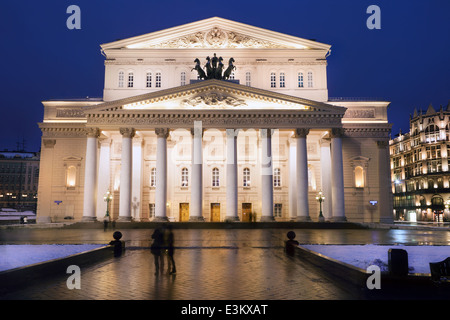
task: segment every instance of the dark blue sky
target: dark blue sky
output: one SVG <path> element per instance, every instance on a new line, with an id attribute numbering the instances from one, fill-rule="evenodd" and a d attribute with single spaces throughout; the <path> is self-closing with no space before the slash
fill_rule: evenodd
<path id="1" fill-rule="evenodd" d="M 405 133 L 409 127 L 409 116 L 415 107 L 426 109 L 431 102 L 435 108 L 447 105 L 450 99 L 450 0 L 413 1 L 399 0 L 336 0 L 220 1 L 78 0 L 38 1 L 22 0 L 18 1 L 2 1 L 0 5 L 0 27 L 2 72 L 0 103 L 2 110 L 0 130 L 0 149 L 15 149 L 17 143 L 25 139 L 27 151 L 39 151 L 41 133 L 36 124 L 42 120 L 43 114 L 42 100 L 70 98 L 101 97 L 104 81 L 104 58 L 100 53 L 100 44 L 147 33 L 215 16 L 224 18 L 332 45 L 332 52 L 328 60 L 328 85 L 330 97 L 380 97 L 392 102 L 389 111 L 389 121 L 394 124 L 392 135 L 397 134 L 400 127 Z M 81 8 L 81 30 L 70 30 L 66 28 L 67 7 L 74 4 Z M 367 7 L 374 4 L 381 8 L 381 30 L 370 30 L 366 27 Z"/>

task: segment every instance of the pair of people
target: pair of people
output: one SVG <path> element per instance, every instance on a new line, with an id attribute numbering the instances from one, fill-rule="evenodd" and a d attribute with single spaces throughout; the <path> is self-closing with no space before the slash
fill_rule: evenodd
<path id="1" fill-rule="evenodd" d="M 158 275 L 160 271 L 163 272 L 164 266 L 164 257 L 167 256 L 168 272 L 170 274 L 175 274 L 176 270 L 174 258 L 174 236 L 172 230 L 172 225 L 164 226 L 160 228 L 155 229 L 152 235 L 153 242 L 151 246 L 151 252 L 154 256 L 155 270 L 155 275 Z"/>

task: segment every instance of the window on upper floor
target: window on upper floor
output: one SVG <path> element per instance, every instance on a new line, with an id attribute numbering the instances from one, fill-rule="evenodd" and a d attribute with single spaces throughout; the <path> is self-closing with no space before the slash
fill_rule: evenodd
<path id="1" fill-rule="evenodd" d="M 147 72 L 146 75 L 146 86 L 147 88 L 151 88 L 152 86 L 152 74 L 151 72 Z"/>
<path id="2" fill-rule="evenodd" d="M 150 187 L 156 187 L 156 168 L 152 168 L 151 170 L 150 177 Z"/>
<path id="3" fill-rule="evenodd" d="M 155 81 L 155 87 L 160 88 L 161 86 L 161 72 L 157 72 L 156 74 Z"/>
<path id="4" fill-rule="evenodd" d="M 270 84 L 271 88 L 275 88 L 276 86 L 276 73 L 274 72 L 272 72 L 270 76 Z"/>
<path id="5" fill-rule="evenodd" d="M 247 86 L 251 86 L 251 74 L 250 72 L 246 72 L 246 84 Z"/>
<path id="6" fill-rule="evenodd" d="M 298 86 L 299 88 L 303 88 L 304 87 L 304 83 L 303 72 L 299 72 L 298 75 Z"/>
<path id="7" fill-rule="evenodd" d="M 280 74 L 279 80 L 280 78 L 280 88 L 285 88 L 285 74 L 286 73 L 282 72 Z"/>
<path id="8" fill-rule="evenodd" d="M 313 79 L 313 74 L 310 70 L 307 75 L 308 79 L 307 78 L 308 82 L 308 87 L 311 88 L 314 86 Z"/>
<path id="9" fill-rule="evenodd" d="M 281 172 L 280 168 L 276 168 L 274 169 L 273 178 L 273 186 L 276 187 L 281 187 Z"/>
<path id="10" fill-rule="evenodd" d="M 248 168 L 244 168 L 243 171 L 243 186 L 246 187 L 250 187 L 251 180 L 250 179 L 250 169 Z"/>
<path id="11" fill-rule="evenodd" d="M 186 85 L 186 72 L 182 71 L 184 72 L 181 72 L 180 79 L 180 85 L 182 86 Z"/>
<path id="12" fill-rule="evenodd" d="M 119 73 L 118 83 L 118 87 L 122 88 L 124 85 L 124 73 L 125 72 L 121 71 Z"/>
<path id="13" fill-rule="evenodd" d="M 219 169 L 217 168 L 213 168 L 212 171 L 212 187 L 218 187 L 220 186 L 219 175 Z"/>
<path id="14" fill-rule="evenodd" d="M 182 168 L 181 173 L 181 186 L 184 187 L 188 187 L 189 185 L 189 172 L 187 168 Z"/>
<path id="15" fill-rule="evenodd" d="M 133 72 L 129 72 L 128 75 L 128 87 L 131 88 L 134 86 L 134 76 Z"/>

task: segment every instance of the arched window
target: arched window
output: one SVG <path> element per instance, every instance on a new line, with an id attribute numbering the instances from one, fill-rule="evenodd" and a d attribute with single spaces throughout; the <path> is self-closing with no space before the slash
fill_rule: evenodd
<path id="1" fill-rule="evenodd" d="M 280 88 L 285 88 L 285 74 L 286 73 L 282 72 L 280 74 L 279 80 L 280 78 Z"/>
<path id="2" fill-rule="evenodd" d="M 271 88 L 275 88 L 276 86 L 276 73 L 274 72 L 272 72 L 270 76 L 270 78 Z"/>
<path id="3" fill-rule="evenodd" d="M 131 88 L 134 86 L 134 76 L 133 72 L 129 72 L 128 75 L 128 87 Z"/>
<path id="4" fill-rule="evenodd" d="M 251 86 L 251 74 L 248 70 L 246 73 L 246 84 L 247 86 Z"/>
<path id="5" fill-rule="evenodd" d="M 219 169 L 217 168 L 213 168 L 212 171 L 212 186 L 214 187 L 218 187 L 220 186 L 219 179 Z"/>
<path id="6" fill-rule="evenodd" d="M 156 168 L 152 168 L 151 170 L 150 177 L 150 187 L 156 187 Z"/>
<path id="7" fill-rule="evenodd" d="M 243 171 L 243 186 L 246 187 L 250 187 L 251 182 L 250 177 L 250 169 L 248 168 L 244 168 Z"/>
<path id="8" fill-rule="evenodd" d="M 304 87 L 304 83 L 303 72 L 299 72 L 298 75 L 298 86 L 299 88 L 303 88 Z"/>
<path id="9" fill-rule="evenodd" d="M 156 74 L 155 81 L 155 87 L 160 88 L 161 86 L 161 72 L 157 72 Z"/>
<path id="10" fill-rule="evenodd" d="M 313 74 L 310 70 L 307 74 L 308 86 L 310 88 L 314 87 L 313 86 Z"/>
<path id="11" fill-rule="evenodd" d="M 77 171 L 75 166 L 69 166 L 67 169 L 66 177 L 67 175 L 66 182 L 66 186 L 69 188 L 74 188 L 76 185 L 76 171 Z"/>
<path id="12" fill-rule="evenodd" d="M 151 88 L 152 86 L 152 74 L 151 72 L 147 72 L 146 75 L 146 86 L 147 88 Z"/>
<path id="13" fill-rule="evenodd" d="M 281 187 L 281 172 L 280 168 L 276 168 L 274 169 L 273 178 L 273 186 L 276 187 Z"/>
<path id="14" fill-rule="evenodd" d="M 356 168 L 355 166 L 355 187 L 358 188 L 363 188 L 364 186 L 364 170 L 361 166 L 357 166 Z"/>
<path id="15" fill-rule="evenodd" d="M 438 126 L 434 124 L 430 124 L 430 125 L 426 127 L 425 132 L 425 138 L 426 142 L 430 143 L 438 141 L 440 135 Z"/>
<path id="16" fill-rule="evenodd" d="M 186 72 L 182 71 L 184 72 L 181 72 L 180 79 L 180 84 L 181 86 L 186 85 Z"/>
<path id="17" fill-rule="evenodd" d="M 124 85 L 124 73 L 125 72 L 121 71 L 119 73 L 118 83 L 118 87 L 122 88 Z"/>
<path id="18" fill-rule="evenodd" d="M 189 177 L 188 179 L 189 172 L 187 168 L 182 168 L 181 173 L 181 186 L 184 187 L 188 187 L 189 185 Z"/>

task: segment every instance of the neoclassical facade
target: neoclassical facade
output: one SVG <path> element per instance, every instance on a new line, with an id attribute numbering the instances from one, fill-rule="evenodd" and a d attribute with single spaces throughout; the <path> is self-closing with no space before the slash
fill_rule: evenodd
<path id="1" fill-rule="evenodd" d="M 387 119 L 388 102 L 328 97 L 326 69 L 330 45 L 287 35 L 220 18 L 216 17 L 101 45 L 101 51 L 105 58 L 105 81 L 103 97 L 98 99 L 60 100 L 43 101 L 45 117 L 39 125 L 42 131 L 42 142 L 38 206 L 38 221 L 73 219 L 77 221 L 103 220 L 107 211 L 112 218 L 123 221 L 318 221 L 320 213 L 328 221 L 391 222 L 393 218 L 389 163 L 389 134 L 391 127 Z M 226 78 L 211 77 L 212 71 L 221 69 Z M 320 204 L 316 197 L 320 191 L 326 197 Z M 104 200 L 108 191 L 112 196 L 109 202 Z"/>

